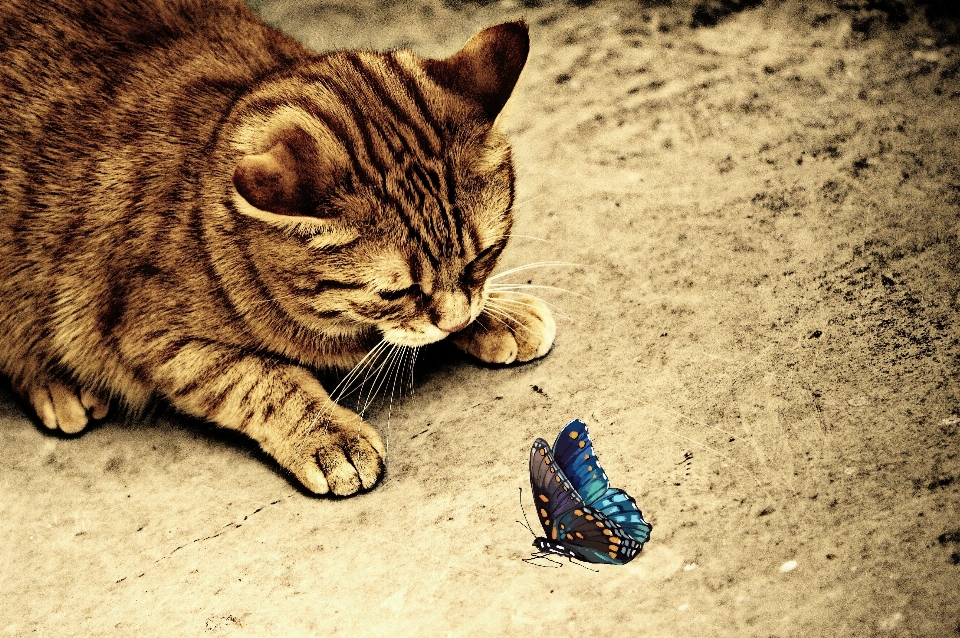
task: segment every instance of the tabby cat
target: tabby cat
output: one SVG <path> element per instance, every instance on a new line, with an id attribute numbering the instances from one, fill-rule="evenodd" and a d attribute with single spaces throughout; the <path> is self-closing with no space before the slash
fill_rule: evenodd
<path id="1" fill-rule="evenodd" d="M 182 411 L 249 435 L 313 493 L 351 494 L 372 487 L 384 474 L 385 447 L 377 432 L 352 411 L 334 404 L 311 370 L 352 368 L 380 341 L 413 348 L 449 337 L 460 349 L 486 362 L 505 364 L 543 356 L 552 344 L 556 326 L 543 302 L 527 297 L 504 318 L 488 280 L 511 234 L 514 177 L 509 145 L 495 123 L 526 61 L 530 41 L 523 22 L 501 24 L 479 32 L 458 52 L 443 60 L 424 59 L 408 51 L 314 53 L 261 22 L 242 0 L 3 0 L 0 14 L 0 368 L 47 428 L 75 434 L 113 405 L 136 411 L 162 398 Z"/>

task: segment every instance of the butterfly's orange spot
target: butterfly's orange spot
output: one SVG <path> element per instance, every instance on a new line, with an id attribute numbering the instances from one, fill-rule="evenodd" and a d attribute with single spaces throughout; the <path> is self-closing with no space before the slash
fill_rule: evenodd
<path id="1" fill-rule="evenodd" d="M 595 518 L 591 515 L 588 514 L 584 517 L 589 521 L 593 521 L 594 519 Z"/>
<path id="2" fill-rule="evenodd" d="M 555 474 L 556 472 L 555 468 L 553 466 L 549 466 L 550 471 Z"/>
<path id="3" fill-rule="evenodd" d="M 545 456 L 545 449 L 540 447 L 539 452 L 542 455 L 540 456 Z"/>
<path id="4" fill-rule="evenodd" d="M 543 517 L 545 520 L 548 516 L 548 514 L 546 510 L 542 508 L 538 511 L 540 511 L 541 517 Z"/>
<path id="5" fill-rule="evenodd" d="M 560 476 L 558 474 L 556 477 L 555 475 L 556 482 L 559 483 L 561 482 Z"/>
<path id="6" fill-rule="evenodd" d="M 557 533 L 556 529 L 552 529 L 551 532 L 551 536 L 553 540 L 556 540 L 557 538 Z"/>
<path id="7" fill-rule="evenodd" d="M 589 454 L 585 454 L 583 458 L 584 461 L 589 460 L 590 456 Z"/>
<path id="8" fill-rule="evenodd" d="M 575 511 L 574 509 L 574 514 L 579 517 L 584 515 L 582 514 L 584 514 L 582 510 L 576 509 Z"/>
<path id="9" fill-rule="evenodd" d="M 604 528 L 604 525 L 602 521 L 596 521 L 596 525 L 600 528 Z"/>
<path id="10" fill-rule="evenodd" d="M 617 544 L 621 543 L 621 539 L 618 539 L 620 538 L 614 536 L 609 539 L 608 538 L 609 542 Z"/>
<path id="11" fill-rule="evenodd" d="M 571 431 L 569 435 L 571 437 L 570 438 L 574 439 L 578 438 L 579 434 L 579 433 L 575 431 Z"/>
<path id="12" fill-rule="evenodd" d="M 578 445 L 579 445 L 580 449 L 581 448 L 585 447 L 585 443 L 584 441 L 580 441 Z"/>
<path id="13" fill-rule="evenodd" d="M 581 533 L 577 532 L 575 532 L 575 535 L 580 539 L 584 539 L 583 535 Z"/>
<path id="14" fill-rule="evenodd" d="M 549 502 L 549 500 L 547 496 L 541 494 L 537 496 L 541 501 L 545 503 Z"/>
<path id="15" fill-rule="evenodd" d="M 617 557 L 617 556 L 616 552 L 612 551 L 613 552 L 609 552 L 609 554 L 612 559 L 616 559 Z"/>
<path id="16" fill-rule="evenodd" d="M 603 533 L 609 536 L 613 535 L 612 534 L 612 532 L 608 529 L 603 529 Z"/>
<path id="17" fill-rule="evenodd" d="M 560 531 L 561 530 L 565 530 L 565 526 L 561 524 L 559 526 Z"/>
<path id="18" fill-rule="evenodd" d="M 544 460 L 547 465 L 550 465 L 551 461 L 549 457 L 545 457 L 545 459 Z"/>
<path id="19" fill-rule="evenodd" d="M 617 550 L 618 549 L 616 545 L 610 545 L 609 548 L 611 552 L 615 554 Z"/>
<path id="20" fill-rule="evenodd" d="M 544 519 L 544 525 L 548 527 L 549 527 L 551 523 L 549 519 Z"/>
<path id="21" fill-rule="evenodd" d="M 567 540 L 572 540 L 573 537 L 568 533 L 565 535 L 566 539 Z"/>
<path id="22" fill-rule="evenodd" d="M 593 467 L 592 466 L 588 466 L 588 471 L 593 471 Z M 594 477 L 595 479 L 595 476 Z"/>

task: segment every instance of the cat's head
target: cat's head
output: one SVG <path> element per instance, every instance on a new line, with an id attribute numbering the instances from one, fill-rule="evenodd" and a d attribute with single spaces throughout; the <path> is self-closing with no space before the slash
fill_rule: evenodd
<path id="1" fill-rule="evenodd" d="M 379 330 L 388 342 L 412 347 L 432 342 L 464 328 L 479 316 L 487 296 L 486 282 L 506 245 L 511 228 L 514 180 L 510 146 L 494 123 L 512 92 L 526 59 L 530 42 L 524 23 L 505 23 L 477 33 L 459 52 L 443 60 L 425 59 L 405 50 L 391 53 L 342 52 L 330 54 L 265 80 L 237 104 L 231 117 L 237 123 L 233 144 L 238 156 L 227 201 L 243 228 L 258 227 L 257 247 L 250 247 L 270 295 L 302 324 L 349 331 L 359 328 Z"/>

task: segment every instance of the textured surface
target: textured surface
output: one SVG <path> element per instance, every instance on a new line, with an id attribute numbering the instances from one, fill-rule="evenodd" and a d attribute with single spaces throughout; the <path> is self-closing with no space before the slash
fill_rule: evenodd
<path id="1" fill-rule="evenodd" d="M 845 9 L 790 1 L 724 15 L 723 3 L 640 8 L 632 1 L 539 7 L 380 3 L 334 5 L 289 0 L 259 3 L 265 17 L 315 48 L 411 46 L 427 56 L 451 53 L 479 27 L 525 14 L 533 47 L 506 120 L 518 167 L 518 223 L 505 267 L 552 259 L 579 265 L 517 273 L 514 281 L 565 288 L 578 294 L 544 291 L 560 312 L 557 345 L 543 361 L 515 368 L 486 369 L 439 347 L 417 366 L 416 394 L 375 410 L 371 419 L 389 442 L 388 478 L 371 493 L 345 501 L 306 497 L 250 446 L 169 413 L 138 420 L 114 419 L 73 440 L 47 435 L 5 391 L 0 400 L 0 635 L 515 635 L 588 629 L 592 635 L 621 635 L 627 626 L 651 636 L 954 636 L 960 608 L 960 395 L 960 107 L 960 55 L 944 36 L 953 26 L 938 14 L 938 32 L 905 3 L 845 2 Z M 527 454 L 535 437 L 550 439 L 574 416 L 585 420 L 610 481 L 634 495 L 654 529 L 642 555 L 625 567 L 539 569 L 520 561 L 534 549 L 519 519 L 518 487 L 529 505 Z"/>

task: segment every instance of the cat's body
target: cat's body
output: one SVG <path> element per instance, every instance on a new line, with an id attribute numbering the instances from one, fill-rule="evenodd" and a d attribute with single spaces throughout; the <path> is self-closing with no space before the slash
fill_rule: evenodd
<path id="1" fill-rule="evenodd" d="M 485 283 L 509 237 L 514 183 L 508 144 L 492 123 L 514 86 L 528 52 L 525 26 L 503 24 L 476 35 L 461 52 L 443 61 L 424 60 L 408 52 L 315 54 L 263 24 L 238 0 L 141 0 L 129 2 L 10 0 L 0 5 L 0 268 L 0 369 L 33 406 L 45 426 L 76 433 L 114 402 L 138 410 L 159 396 L 188 413 L 249 435 L 313 492 L 347 494 L 372 486 L 383 474 L 384 447 L 376 432 L 347 409 L 332 404 L 309 368 L 351 368 L 380 340 L 404 346 L 422 345 L 451 335 L 459 347 L 488 362 L 507 363 L 544 355 L 553 341 L 553 321 L 542 303 L 526 298 L 508 320 L 484 313 L 491 294 Z"/>

